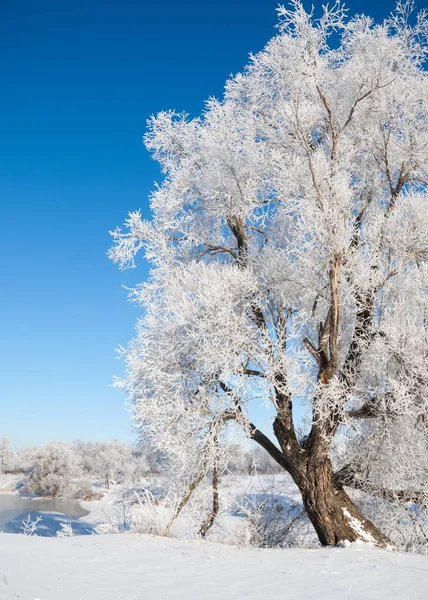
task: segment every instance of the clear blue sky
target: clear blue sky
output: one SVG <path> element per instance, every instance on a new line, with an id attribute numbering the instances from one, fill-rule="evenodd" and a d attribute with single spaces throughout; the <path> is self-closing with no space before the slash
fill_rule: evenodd
<path id="1" fill-rule="evenodd" d="M 4 0 L 0 13 L 0 199 L 2 230 L 0 241 L 0 326 L 1 338 L 0 435 L 8 435 L 15 446 L 44 443 L 51 439 L 135 440 L 121 391 L 109 387 L 113 374 L 122 374 L 123 365 L 115 358 L 114 348 L 130 340 L 139 309 L 129 304 L 123 285 L 130 286 L 147 277 L 147 266 L 121 274 L 105 255 L 110 243 L 108 231 L 123 222 L 128 211 L 140 208 L 148 216 L 148 194 L 161 174 L 142 144 L 146 118 L 157 111 L 171 108 L 197 115 L 210 95 L 221 96 L 225 79 L 245 66 L 249 52 L 259 51 L 274 33 L 276 0 L 222 0 L 215 3 L 156 1 Z M 372 3 L 354 0 L 348 3 L 350 10 L 385 17 L 395 2 Z M 267 417 L 256 416 L 260 424 Z M 421 8 L 428 0 L 418 1 Z"/>

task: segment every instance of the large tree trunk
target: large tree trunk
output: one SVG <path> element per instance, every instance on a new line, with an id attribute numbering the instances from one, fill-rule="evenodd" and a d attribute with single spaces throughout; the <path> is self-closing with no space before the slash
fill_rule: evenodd
<path id="1" fill-rule="evenodd" d="M 296 482 L 301 492 L 304 506 L 322 545 L 336 545 L 341 542 L 347 541 L 352 542 L 359 540 L 374 544 L 380 547 L 393 547 L 392 542 L 368 519 L 364 516 L 341 487 L 334 482 L 332 469 L 330 461 L 326 458 L 314 464 L 309 457 L 306 471 Z"/>
<path id="2" fill-rule="evenodd" d="M 290 474 L 300 491 L 305 509 L 322 545 L 326 546 L 335 545 L 345 541 L 354 542 L 358 540 L 374 544 L 379 547 L 391 547 L 395 546 L 370 520 L 366 518 L 347 495 L 339 481 L 335 480 L 331 463 L 328 456 L 329 450 L 329 444 L 325 435 L 319 431 L 318 427 L 314 426 L 308 440 L 302 446 L 296 439 L 292 430 L 283 423 L 281 419 L 277 418 L 274 423 L 274 431 L 282 449 L 281 464 Z M 254 440 L 258 441 L 255 435 Z"/>

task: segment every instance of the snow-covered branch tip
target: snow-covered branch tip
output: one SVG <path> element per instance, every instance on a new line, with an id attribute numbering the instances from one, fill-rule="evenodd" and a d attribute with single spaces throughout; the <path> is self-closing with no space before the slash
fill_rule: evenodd
<path id="1" fill-rule="evenodd" d="M 153 232 L 151 225 L 146 221 L 142 220 L 140 211 L 129 212 L 129 216 L 125 221 L 125 226 L 127 231 L 123 232 L 119 227 L 114 230 L 109 232 L 114 241 L 113 245 L 108 252 L 108 257 L 115 263 L 119 264 L 119 268 L 122 270 L 129 268 L 135 268 L 135 257 L 142 248 L 144 248 L 146 242 L 151 239 Z"/>

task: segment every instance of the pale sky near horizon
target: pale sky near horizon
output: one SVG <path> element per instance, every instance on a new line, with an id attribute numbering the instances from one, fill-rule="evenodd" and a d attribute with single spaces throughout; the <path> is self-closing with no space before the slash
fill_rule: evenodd
<path id="1" fill-rule="evenodd" d="M 0 206 L 2 215 L 0 321 L 1 406 L 0 435 L 8 436 L 15 447 L 44 443 L 54 439 L 122 440 L 132 442 L 135 438 L 121 391 L 109 387 L 114 374 L 122 375 L 123 365 L 116 360 L 115 348 L 131 339 L 139 309 L 128 303 L 125 288 L 147 278 L 147 265 L 140 260 L 138 269 L 121 273 L 105 256 L 110 243 L 108 231 L 121 224 L 130 210 L 140 209 L 149 218 L 148 198 L 155 180 L 161 181 L 161 172 L 142 144 L 146 119 L 153 113 L 171 108 L 197 116 L 209 96 L 221 96 L 225 79 L 245 66 L 249 52 L 259 52 L 275 31 L 277 2 L 272 0 L 222 0 L 212 4 L 184 0 L 179 2 L 52 0 L 23 0 L 19 3 L 5 0 L 0 23 L 0 84 Z M 378 19 L 388 16 L 395 2 L 348 1 L 350 12 L 367 12 Z M 269 414 L 257 409 L 252 418 L 267 432 Z M 427 7 L 427 0 L 416 2 L 419 8 Z"/>

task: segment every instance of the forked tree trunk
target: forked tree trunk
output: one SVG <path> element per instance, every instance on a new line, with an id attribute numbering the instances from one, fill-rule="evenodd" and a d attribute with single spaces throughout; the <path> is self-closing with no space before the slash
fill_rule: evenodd
<path id="1" fill-rule="evenodd" d="M 331 463 L 328 456 L 329 450 L 329 445 L 326 441 L 326 436 L 321 434 L 315 426 L 308 440 L 303 446 L 297 441 L 290 423 L 282 421 L 278 418 L 274 421 L 274 431 L 283 452 L 278 455 L 268 444 L 262 444 L 263 440 L 253 435 L 253 439 L 257 441 L 289 472 L 301 493 L 304 506 L 309 519 L 313 525 L 322 545 L 326 546 L 335 545 L 345 541 L 354 542 L 358 540 L 370 543 L 382 548 L 391 548 L 395 545 L 368 519 L 361 512 L 346 493 L 341 485 L 335 480 Z"/>
<path id="2" fill-rule="evenodd" d="M 393 543 L 368 519 L 360 511 L 341 487 L 335 485 L 333 481 L 333 473 L 330 461 L 325 459 L 320 463 L 313 465 L 309 459 L 305 475 L 299 478 L 298 486 L 301 492 L 304 506 L 308 516 L 315 529 L 321 543 L 325 546 L 334 545 L 346 541 L 353 542 L 358 540 L 374 544 L 380 547 L 393 547 Z"/>

